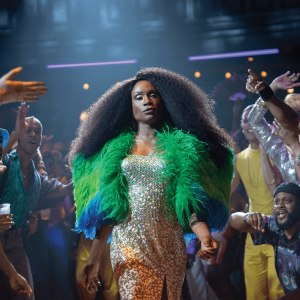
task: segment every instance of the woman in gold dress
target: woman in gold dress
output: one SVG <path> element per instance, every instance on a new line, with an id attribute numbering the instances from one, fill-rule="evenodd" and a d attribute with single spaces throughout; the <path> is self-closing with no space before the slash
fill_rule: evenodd
<path id="1" fill-rule="evenodd" d="M 213 103 L 200 88 L 184 77 L 171 71 L 158 68 L 150 68 L 139 71 L 134 78 L 126 80 L 107 91 L 90 109 L 86 120 L 79 129 L 78 136 L 72 143 L 70 158 L 73 168 L 74 192 L 77 209 L 76 232 L 83 231 L 87 237 L 94 239 L 89 259 L 82 272 L 82 284 L 89 290 L 97 290 L 99 263 L 103 248 L 112 233 L 111 250 L 111 262 L 118 285 L 121 299 L 164 299 L 179 300 L 185 272 L 186 258 L 185 233 L 188 239 L 198 237 L 202 243 L 202 248 L 198 255 L 205 260 L 215 255 L 219 245 L 211 238 L 210 229 L 222 230 L 228 220 L 230 203 L 230 186 L 233 174 L 233 155 L 229 145 L 231 138 L 219 128 L 212 113 Z"/>

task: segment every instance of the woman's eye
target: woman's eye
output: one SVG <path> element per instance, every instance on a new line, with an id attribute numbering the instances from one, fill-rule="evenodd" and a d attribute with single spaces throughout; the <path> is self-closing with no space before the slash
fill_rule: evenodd
<path id="1" fill-rule="evenodd" d="M 155 94 L 151 94 L 151 97 L 156 98 L 157 98 L 157 95 Z"/>
<path id="2" fill-rule="evenodd" d="M 136 95 L 136 100 L 142 100 L 143 98 L 143 96 L 142 95 L 138 95 L 137 97 Z"/>

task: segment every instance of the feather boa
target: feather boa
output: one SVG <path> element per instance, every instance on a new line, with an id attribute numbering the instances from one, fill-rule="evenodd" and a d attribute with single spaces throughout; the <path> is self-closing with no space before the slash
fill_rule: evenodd
<path id="1" fill-rule="evenodd" d="M 222 168 L 217 168 L 211 159 L 205 143 L 199 141 L 195 136 L 176 129 L 170 129 L 166 126 L 161 132 L 157 132 L 157 143 L 156 148 L 160 156 L 167 162 L 164 172 L 164 179 L 168 181 L 167 192 L 167 207 L 175 208 L 176 216 L 169 214 L 169 218 L 178 219 L 185 233 L 192 233 L 189 224 L 192 210 L 201 220 L 206 221 L 210 229 L 222 230 L 228 220 L 230 208 L 230 191 L 233 174 L 233 165 L 234 155 L 230 148 L 227 159 L 223 164 Z M 73 164 L 74 195 L 77 209 L 77 218 L 75 231 L 79 232 L 83 231 L 87 237 L 94 238 L 96 229 L 110 222 L 117 222 L 125 220 L 130 212 L 126 180 L 122 173 L 121 164 L 134 144 L 134 132 L 126 130 L 117 137 L 108 142 L 99 153 L 85 159 L 83 153 L 76 155 Z"/>

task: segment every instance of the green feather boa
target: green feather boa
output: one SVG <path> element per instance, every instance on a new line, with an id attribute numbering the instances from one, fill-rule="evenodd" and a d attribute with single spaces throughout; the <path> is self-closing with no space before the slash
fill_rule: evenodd
<path id="1" fill-rule="evenodd" d="M 211 198 L 215 199 L 220 205 L 220 209 L 230 210 L 230 194 L 231 182 L 234 174 L 233 165 L 234 156 L 232 150 L 228 151 L 227 161 L 223 162 L 223 167 L 218 169 L 210 158 L 204 143 L 199 141 L 195 136 L 176 129 L 170 129 L 166 126 L 161 132 L 157 132 L 157 142 L 156 149 L 163 160 L 167 162 L 164 172 L 164 179 L 168 180 L 167 193 L 167 207 L 176 209 L 176 216 L 168 216 L 172 218 L 177 217 L 185 232 L 191 232 L 189 225 L 192 210 L 203 220 L 206 220 L 205 212 Z M 85 159 L 83 153 L 78 153 L 73 162 L 73 171 L 74 193 L 77 209 L 77 220 L 82 215 L 90 202 L 99 191 L 101 201 L 98 214 L 105 213 L 106 217 L 118 222 L 127 219 L 130 210 L 126 180 L 122 173 L 121 164 L 135 143 L 134 132 L 128 130 L 122 132 L 119 136 L 109 141 L 99 153 Z M 197 191 L 191 188 L 193 186 L 199 187 Z"/>

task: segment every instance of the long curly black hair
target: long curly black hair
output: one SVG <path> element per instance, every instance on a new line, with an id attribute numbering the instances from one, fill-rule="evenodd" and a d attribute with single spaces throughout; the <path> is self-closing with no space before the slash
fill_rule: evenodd
<path id="1" fill-rule="evenodd" d="M 85 157 L 89 157 L 99 152 L 108 141 L 118 135 L 121 130 L 127 127 L 134 127 L 132 108 L 131 92 L 136 82 L 144 80 L 151 82 L 159 92 L 164 104 L 166 111 L 165 117 L 175 127 L 195 135 L 201 141 L 207 143 L 211 157 L 219 168 L 226 159 L 229 151 L 225 146 L 232 145 L 232 139 L 229 134 L 221 130 L 213 113 L 215 102 L 211 99 L 195 84 L 183 76 L 171 71 L 160 68 L 146 68 L 139 71 L 134 78 L 129 79 L 113 86 L 96 102 L 90 107 L 87 113 L 87 118 L 81 123 L 76 136 L 71 145 L 69 160 L 71 165 L 74 158 L 78 153 L 83 152 Z"/>

